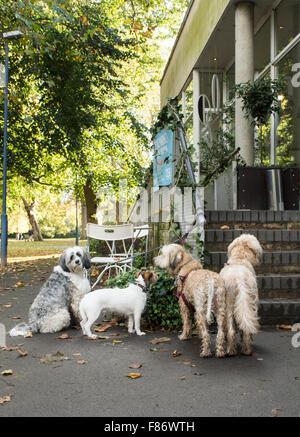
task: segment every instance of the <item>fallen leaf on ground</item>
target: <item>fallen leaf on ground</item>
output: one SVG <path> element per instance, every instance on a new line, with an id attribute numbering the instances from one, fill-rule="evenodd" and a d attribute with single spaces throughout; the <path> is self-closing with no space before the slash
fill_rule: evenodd
<path id="1" fill-rule="evenodd" d="M 11 316 L 8 318 L 15 319 L 22 319 L 22 317 L 18 316 Z"/>
<path id="2" fill-rule="evenodd" d="M 129 368 L 136 369 L 138 369 L 142 367 L 142 364 L 133 364 L 129 366 Z"/>
<path id="3" fill-rule="evenodd" d="M 11 399 L 14 394 L 12 393 L 11 392 L 8 396 L 0 397 L 0 404 L 3 404 L 7 402 L 11 402 Z"/>
<path id="4" fill-rule="evenodd" d="M 190 365 L 190 362 L 183 362 L 184 365 Z"/>
<path id="5" fill-rule="evenodd" d="M 181 352 L 180 353 L 177 349 L 173 351 L 172 356 L 175 358 L 183 354 Z"/>
<path id="6" fill-rule="evenodd" d="M 282 324 L 280 325 L 276 325 L 276 327 L 277 329 L 290 330 L 292 329 L 292 326 L 290 325 L 286 325 Z"/>
<path id="7" fill-rule="evenodd" d="M 122 343 L 122 341 L 120 340 L 113 340 L 113 343 Z"/>
<path id="8" fill-rule="evenodd" d="M 150 351 L 153 351 L 156 352 L 160 350 L 157 348 L 152 347 L 151 346 Z"/>
<path id="9" fill-rule="evenodd" d="M 108 330 L 112 325 L 110 324 L 106 324 L 99 327 L 97 327 L 93 330 L 96 332 L 104 332 Z"/>
<path id="10" fill-rule="evenodd" d="M 86 364 L 89 362 L 85 360 L 77 360 L 77 364 L 82 365 Z"/>
<path id="11" fill-rule="evenodd" d="M 96 337 L 87 337 L 88 340 L 97 340 L 98 338 L 98 336 L 94 336 Z"/>
<path id="12" fill-rule="evenodd" d="M 81 353 L 73 353 L 72 356 L 81 356 Z"/>
<path id="13" fill-rule="evenodd" d="M 6 376 L 14 374 L 13 373 L 12 369 L 8 369 L 3 371 L 2 370 L 1 375 Z"/>
<path id="14" fill-rule="evenodd" d="M 182 376 L 178 378 L 181 380 L 186 380 L 186 376 Z"/>
<path id="15" fill-rule="evenodd" d="M 277 415 L 278 413 L 281 409 L 279 408 L 273 408 L 275 409 L 271 409 L 273 410 L 271 411 L 273 415 Z"/>
<path id="16" fill-rule="evenodd" d="M 106 339 L 104 340 L 109 339 L 110 339 L 110 336 L 103 336 L 99 335 L 98 338 L 99 339 Z"/>
<path id="17" fill-rule="evenodd" d="M 166 337 L 163 337 L 159 338 L 155 338 L 151 340 L 150 339 L 150 343 L 155 345 L 159 343 L 166 342 L 172 341 L 171 340 L 171 339 Z"/>
<path id="18" fill-rule="evenodd" d="M 70 359 L 68 357 L 64 357 L 64 354 L 58 351 L 58 352 L 50 354 L 45 354 L 40 360 L 40 362 L 46 364 L 50 364 L 54 362 L 68 360 Z"/>
<path id="19" fill-rule="evenodd" d="M 135 379 L 141 377 L 142 375 L 141 373 L 137 373 L 131 372 L 126 375 L 126 376 L 132 379 Z"/>
<path id="20" fill-rule="evenodd" d="M 13 305 L 9 304 L 7 304 L 2 306 L 5 308 L 9 308 Z"/>
<path id="21" fill-rule="evenodd" d="M 195 372 L 194 375 L 197 376 L 202 376 L 206 374 L 206 373 Z"/>
<path id="22" fill-rule="evenodd" d="M 28 352 L 27 351 L 23 351 L 20 349 L 18 349 L 18 351 L 20 355 L 20 357 L 24 357 L 28 355 Z"/>
<path id="23" fill-rule="evenodd" d="M 228 225 L 224 225 L 219 228 L 222 230 L 230 230 L 230 227 Z"/>
<path id="24" fill-rule="evenodd" d="M 15 286 L 18 287 L 24 287 L 24 283 L 20 281 L 16 283 Z"/>
<path id="25" fill-rule="evenodd" d="M 58 337 L 55 338 L 59 339 L 66 339 L 70 338 L 68 334 L 66 333 L 64 333 Z"/>
<path id="26" fill-rule="evenodd" d="M 93 269 L 92 271 L 91 269 L 90 276 L 93 277 L 94 277 L 98 275 L 98 270 Z"/>
<path id="27" fill-rule="evenodd" d="M 24 338 L 32 338 L 32 334 L 33 333 L 29 332 L 25 335 L 24 334 Z"/>
<path id="28" fill-rule="evenodd" d="M 298 381 L 300 381 L 300 376 L 296 376 L 294 379 Z"/>

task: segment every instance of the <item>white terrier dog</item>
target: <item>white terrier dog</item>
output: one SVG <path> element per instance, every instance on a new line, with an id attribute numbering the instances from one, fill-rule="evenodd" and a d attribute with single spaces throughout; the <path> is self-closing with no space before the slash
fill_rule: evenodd
<path id="1" fill-rule="evenodd" d="M 82 318 L 81 325 L 83 334 L 91 338 L 96 338 L 97 336 L 91 333 L 91 325 L 96 321 L 103 310 L 107 310 L 128 317 L 128 333 L 134 333 L 135 331 L 138 336 L 145 335 L 140 329 L 140 319 L 146 304 L 147 294 L 151 283 L 157 282 L 157 274 L 153 271 L 147 270 L 137 272 L 135 284 L 131 283 L 127 288 L 122 289 L 118 288 L 108 289 L 98 289 L 84 296 L 80 304 L 80 313 Z"/>

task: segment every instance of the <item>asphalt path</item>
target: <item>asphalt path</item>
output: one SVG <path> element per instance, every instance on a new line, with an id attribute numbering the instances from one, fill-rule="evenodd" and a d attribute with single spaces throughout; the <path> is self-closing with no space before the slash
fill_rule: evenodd
<path id="1" fill-rule="evenodd" d="M 59 417 L 92 416 L 117 418 L 126 417 L 182 417 L 225 416 L 300 417 L 300 347 L 296 348 L 291 343 L 294 332 L 274 329 L 263 329 L 255 338 L 254 354 L 250 357 L 239 355 L 235 357 L 219 359 L 215 358 L 203 359 L 199 357 L 200 341 L 195 335 L 190 341 L 179 342 L 176 333 L 157 331 L 148 332 L 142 337 L 128 334 L 125 326 L 117 325 L 97 334 L 107 338 L 92 340 L 83 337 L 80 330 L 70 328 L 64 332 L 69 338 L 59 339 L 60 334 L 39 334 L 29 338 L 6 336 L 6 348 L 0 352 L 0 417 L 35 416 Z M 12 266 L 0 279 L 0 322 L 5 326 L 7 331 L 17 323 L 26 320 L 28 309 L 43 282 L 52 271 L 55 260 L 46 260 L 19 267 Z M 170 340 L 156 344 L 149 343 L 152 339 L 166 337 Z M 130 372 L 142 374 L 133 380 L 127 376 Z M 10 369 L 13 374 L 1 375 Z M 59 361 L 49 361 L 53 357 Z"/>

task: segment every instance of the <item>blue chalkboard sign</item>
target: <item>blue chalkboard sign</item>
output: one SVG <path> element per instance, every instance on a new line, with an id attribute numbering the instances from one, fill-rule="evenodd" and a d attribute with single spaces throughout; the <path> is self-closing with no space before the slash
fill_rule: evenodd
<path id="1" fill-rule="evenodd" d="M 154 139 L 154 146 L 153 169 L 153 179 L 154 191 L 158 190 L 160 186 L 167 186 L 172 184 L 173 156 L 173 143 L 174 135 L 173 131 L 164 129 L 156 135 Z"/>

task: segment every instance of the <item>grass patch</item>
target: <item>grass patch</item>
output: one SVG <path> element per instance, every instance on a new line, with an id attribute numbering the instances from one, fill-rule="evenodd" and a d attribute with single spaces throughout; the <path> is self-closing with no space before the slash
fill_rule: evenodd
<path id="1" fill-rule="evenodd" d="M 75 238 L 67 238 L 65 239 L 46 239 L 40 242 L 19 240 L 21 241 L 10 239 L 8 241 L 8 259 L 12 260 L 16 258 L 23 258 L 43 256 L 56 255 L 60 255 L 65 248 L 70 247 L 75 245 Z M 79 245 L 85 247 L 87 244 L 86 240 L 80 240 Z"/>

